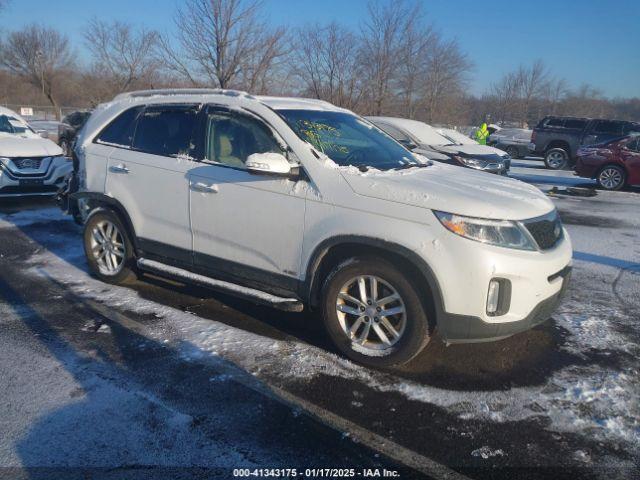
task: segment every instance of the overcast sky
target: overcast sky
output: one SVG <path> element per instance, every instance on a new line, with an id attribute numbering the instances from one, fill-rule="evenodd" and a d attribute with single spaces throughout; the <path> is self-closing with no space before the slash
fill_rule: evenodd
<path id="1" fill-rule="evenodd" d="M 433 22 L 447 38 L 457 38 L 462 48 L 475 63 L 471 89 L 473 93 L 480 94 L 505 73 L 522 63 L 527 64 L 538 58 L 543 59 L 556 76 L 563 77 L 573 86 L 590 83 L 611 97 L 640 97 L 640 0 L 540 0 L 536 1 L 422 0 L 427 20 Z M 0 16 L 0 27 L 5 32 L 33 22 L 55 27 L 68 35 L 81 58 L 86 58 L 81 31 L 93 15 L 103 19 L 115 19 L 140 24 L 166 32 L 173 28 L 173 14 L 180 0 L 11 0 Z M 264 0 L 266 17 L 271 23 L 299 27 L 316 21 L 321 22 L 335 20 L 356 28 L 366 14 L 367 0 Z"/>

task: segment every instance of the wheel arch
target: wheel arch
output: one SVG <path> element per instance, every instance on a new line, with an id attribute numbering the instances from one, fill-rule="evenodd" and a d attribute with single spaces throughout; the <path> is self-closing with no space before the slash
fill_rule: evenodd
<path id="1" fill-rule="evenodd" d="M 137 256 L 139 251 L 137 239 L 132 221 L 125 208 L 119 201 L 114 198 L 104 194 L 93 192 L 77 192 L 69 196 L 74 200 L 87 200 L 89 207 L 90 216 L 95 210 L 102 209 L 111 211 L 116 214 L 123 224 L 127 231 L 127 233 Z"/>
<path id="2" fill-rule="evenodd" d="M 351 257 L 366 255 L 381 255 L 390 260 L 404 271 L 417 283 L 418 289 L 429 318 L 434 320 L 436 325 L 444 312 L 442 292 L 437 278 L 428 263 L 413 251 L 401 245 L 376 238 L 360 236 L 343 235 L 330 238 L 325 240 L 316 247 L 307 264 L 305 280 L 303 284 L 302 298 L 313 308 L 317 308 L 320 304 L 320 293 L 325 279 L 335 265 Z"/>
<path id="3" fill-rule="evenodd" d="M 572 152 L 570 144 L 565 140 L 551 140 L 547 145 L 544 150 L 545 154 L 546 155 L 549 150 L 557 148 L 560 148 L 565 150 L 570 158 L 572 157 Z"/>

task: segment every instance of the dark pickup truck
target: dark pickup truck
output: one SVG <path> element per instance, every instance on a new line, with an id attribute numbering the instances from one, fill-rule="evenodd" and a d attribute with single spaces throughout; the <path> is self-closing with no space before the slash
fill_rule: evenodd
<path id="1" fill-rule="evenodd" d="M 626 121 L 559 116 L 547 116 L 541 120 L 533 130 L 529 147 L 533 153 L 544 157 L 545 165 L 551 169 L 562 169 L 574 164 L 578 148 L 582 146 L 597 144 L 616 138 L 628 135 L 635 132 L 640 133 L 640 123 Z"/>

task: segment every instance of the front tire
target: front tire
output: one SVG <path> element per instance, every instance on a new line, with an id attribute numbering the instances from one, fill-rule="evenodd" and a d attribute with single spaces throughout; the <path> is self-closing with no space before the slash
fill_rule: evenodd
<path id="1" fill-rule="evenodd" d="M 89 216 L 85 224 L 83 233 L 85 253 L 90 272 L 102 281 L 113 284 L 123 284 L 135 278 L 134 266 L 134 254 L 132 244 L 125 228 L 116 214 L 106 209 Z"/>
<path id="2" fill-rule="evenodd" d="M 569 162 L 569 156 L 567 152 L 562 148 L 552 148 L 545 153 L 544 161 L 547 168 L 554 170 L 561 170 L 566 168 Z"/>
<path id="3" fill-rule="evenodd" d="M 626 173 L 624 169 L 615 165 L 607 165 L 601 169 L 597 176 L 597 182 L 600 187 L 606 190 L 615 191 L 622 189 L 626 183 Z"/>
<path id="4" fill-rule="evenodd" d="M 426 346 L 431 338 L 431 329 L 423 303 L 409 279 L 392 264 L 377 257 L 359 257 L 350 259 L 336 266 L 326 279 L 323 289 L 323 318 L 326 330 L 338 349 L 349 358 L 365 365 L 375 367 L 401 366 L 417 356 Z"/>
<path id="5" fill-rule="evenodd" d="M 523 157 L 521 156 L 518 148 L 514 146 L 510 146 L 506 148 L 506 152 L 510 157 L 514 159 L 519 159 Z"/>

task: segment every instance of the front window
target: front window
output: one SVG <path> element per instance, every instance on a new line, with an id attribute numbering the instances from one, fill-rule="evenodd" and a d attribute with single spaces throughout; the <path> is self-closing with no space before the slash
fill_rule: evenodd
<path id="1" fill-rule="evenodd" d="M 371 167 L 382 170 L 421 164 L 413 155 L 390 137 L 364 120 L 352 114 L 341 112 L 291 109 L 277 111 L 301 139 L 308 142 L 340 166 Z"/>
<path id="2" fill-rule="evenodd" d="M 220 111 L 215 111 L 208 114 L 206 131 L 205 156 L 207 160 L 238 168 L 244 168 L 247 158 L 252 154 L 269 152 L 282 153 L 281 148 L 266 127 L 253 118 Z"/>

